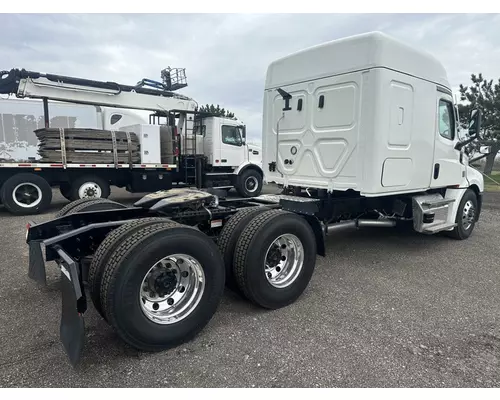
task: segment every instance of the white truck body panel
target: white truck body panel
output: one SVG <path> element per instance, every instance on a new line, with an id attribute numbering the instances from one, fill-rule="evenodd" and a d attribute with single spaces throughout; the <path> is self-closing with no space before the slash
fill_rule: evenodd
<path id="1" fill-rule="evenodd" d="M 262 147 L 254 144 L 248 144 L 248 148 L 249 162 L 256 165 L 261 169 L 262 169 Z"/>
<path id="2" fill-rule="evenodd" d="M 135 133 L 139 140 L 141 152 L 141 163 L 148 164 L 152 164 L 161 163 L 160 127 L 160 125 L 137 124 L 135 125 L 125 126 L 121 128 L 126 131 Z"/>
<path id="3" fill-rule="evenodd" d="M 430 188 L 460 184 L 465 174 L 465 166 L 458 162 L 459 152 L 452 147 L 458 140 L 450 87 L 444 68 L 432 55 L 416 50 L 381 33 L 369 33 L 331 42 L 307 49 L 276 61 L 270 65 L 267 73 L 264 103 L 263 134 L 263 161 L 266 181 L 280 184 L 332 190 L 355 190 L 366 196 L 414 192 Z M 450 101 L 452 139 L 443 137 L 438 119 L 441 115 L 440 100 Z M 289 111 L 282 111 L 285 103 L 276 88 L 281 88 L 292 95 Z M 437 180 L 432 177 L 436 162 L 440 164 Z M 278 160 L 276 156 L 276 133 L 279 121 Z M 276 172 L 268 171 L 268 165 L 277 162 Z"/>

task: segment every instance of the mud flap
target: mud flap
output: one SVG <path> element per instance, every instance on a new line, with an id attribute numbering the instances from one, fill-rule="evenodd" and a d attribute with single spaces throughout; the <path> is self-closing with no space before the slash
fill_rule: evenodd
<path id="1" fill-rule="evenodd" d="M 45 266 L 42 249 L 42 242 L 34 240 L 29 242 L 29 266 L 28 277 L 33 280 L 40 284 L 46 285 L 46 273 Z"/>
<path id="2" fill-rule="evenodd" d="M 83 350 L 85 338 L 85 327 L 83 314 L 86 309 L 86 300 L 83 294 L 78 272 L 77 263 L 60 248 L 57 251 L 61 260 L 60 265 L 61 273 L 62 308 L 60 326 L 60 338 L 66 352 L 72 365 L 75 366 L 79 361 Z"/>

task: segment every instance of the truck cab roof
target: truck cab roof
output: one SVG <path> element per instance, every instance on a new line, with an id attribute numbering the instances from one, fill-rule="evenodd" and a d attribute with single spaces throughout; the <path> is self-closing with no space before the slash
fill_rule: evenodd
<path id="1" fill-rule="evenodd" d="M 441 63 L 432 55 L 424 51 L 413 48 L 381 32 L 370 32 L 328 42 L 305 49 L 274 61 L 268 68 L 265 86 L 266 90 L 273 89 L 301 82 L 305 82 L 372 68 L 385 68 L 390 69 L 435 83 L 451 90 L 446 71 Z"/>

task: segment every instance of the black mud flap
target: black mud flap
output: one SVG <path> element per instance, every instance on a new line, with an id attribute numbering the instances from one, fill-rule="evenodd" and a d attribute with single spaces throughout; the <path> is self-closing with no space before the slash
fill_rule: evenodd
<path id="1" fill-rule="evenodd" d="M 28 274 L 29 278 L 35 281 L 40 284 L 46 285 L 46 271 L 45 266 L 42 249 L 42 242 L 34 240 L 29 242 L 29 269 Z"/>
<path id="2" fill-rule="evenodd" d="M 57 251 L 61 260 L 60 264 L 61 272 L 62 309 L 60 325 L 60 338 L 71 363 L 74 367 L 79 362 L 83 350 L 85 338 L 85 327 L 83 314 L 86 309 L 86 300 L 80 282 L 77 264 L 69 255 L 59 248 Z"/>

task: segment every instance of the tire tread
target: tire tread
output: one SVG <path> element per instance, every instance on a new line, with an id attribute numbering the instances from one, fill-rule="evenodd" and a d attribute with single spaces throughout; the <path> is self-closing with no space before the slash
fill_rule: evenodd
<path id="1" fill-rule="evenodd" d="M 127 331 L 119 325 L 118 319 L 115 310 L 116 305 L 113 302 L 113 294 L 122 263 L 133 253 L 139 250 L 142 243 L 148 241 L 160 232 L 166 230 L 174 228 L 179 228 L 183 230 L 191 230 L 198 235 L 204 235 L 199 231 L 192 227 L 180 224 L 172 221 L 158 224 L 148 225 L 134 232 L 129 232 L 129 234 L 111 254 L 105 268 L 101 283 L 101 300 L 104 312 L 108 321 L 116 333 L 126 342 L 130 345 L 138 349 L 145 351 L 157 351 L 171 348 L 191 340 L 209 321 L 212 317 L 214 313 L 209 313 L 201 319 L 197 321 L 197 328 L 192 330 L 188 334 L 166 344 L 150 344 L 139 339 L 129 335 Z M 208 301 L 211 303 L 216 302 L 215 308 L 219 304 L 223 291 L 223 282 L 222 280 L 220 290 L 216 291 Z M 220 261 L 220 266 L 223 272 L 222 258 L 221 256 Z M 212 242 L 216 251 L 215 243 Z"/>
<path id="2" fill-rule="evenodd" d="M 236 282 L 239 288 L 246 298 L 255 303 L 258 303 L 251 289 L 250 285 L 247 284 L 245 274 L 246 260 L 248 252 L 250 248 L 251 241 L 260 229 L 271 220 L 289 212 L 281 210 L 270 210 L 254 217 L 249 223 L 237 243 L 234 254 L 233 271 Z"/>
<path id="3" fill-rule="evenodd" d="M 235 249 L 237 240 L 234 236 L 236 231 L 240 225 L 244 221 L 261 212 L 265 212 L 267 207 L 259 206 L 255 207 L 250 207 L 239 211 L 231 216 L 222 229 L 219 235 L 217 243 L 224 260 L 226 269 L 226 282 L 228 287 L 234 290 L 238 290 L 238 287 L 232 273 L 233 256 Z M 227 261 L 229 261 L 229 265 L 227 265 Z"/>
<path id="4" fill-rule="evenodd" d="M 103 312 L 100 293 L 101 281 L 107 261 L 112 253 L 124 238 L 128 235 L 146 226 L 158 223 L 164 223 L 168 221 L 166 218 L 156 217 L 149 218 L 145 218 L 126 223 L 111 231 L 100 244 L 93 256 L 89 267 L 88 284 L 90 293 L 94 306 L 101 316 L 106 319 L 105 313 Z"/>
<path id="5" fill-rule="evenodd" d="M 113 251 L 108 260 L 107 264 L 103 273 L 100 290 L 102 308 L 107 320 L 112 323 L 113 319 L 113 315 L 109 313 L 107 301 L 108 294 L 114 290 L 113 278 L 116 271 L 125 257 L 135 250 L 135 245 L 148 237 L 153 235 L 159 231 L 179 226 L 179 224 L 174 222 L 165 222 L 167 223 L 149 225 L 136 231 L 130 231 L 119 246 Z"/>
<path id="6" fill-rule="evenodd" d="M 71 202 L 67 204 L 60 210 L 56 213 L 56 218 L 58 218 L 66 215 L 74 208 L 81 205 L 82 204 L 92 201 L 100 200 L 107 201 L 107 199 L 102 199 L 82 198 L 84 199 L 79 199 Z"/>

